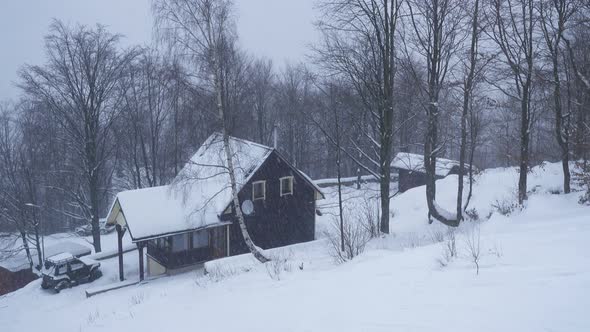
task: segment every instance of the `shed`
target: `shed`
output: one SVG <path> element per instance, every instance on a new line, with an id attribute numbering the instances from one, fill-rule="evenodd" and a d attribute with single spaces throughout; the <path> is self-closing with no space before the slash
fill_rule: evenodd
<path id="1" fill-rule="evenodd" d="M 398 172 L 398 179 L 399 183 L 398 190 L 402 192 L 415 187 L 421 186 L 426 184 L 426 170 L 424 164 L 424 155 L 405 152 L 399 152 L 394 158 L 391 164 L 391 167 Z M 460 165 L 459 161 L 441 158 L 437 158 L 435 173 L 436 179 L 441 179 L 451 174 L 459 174 Z"/>

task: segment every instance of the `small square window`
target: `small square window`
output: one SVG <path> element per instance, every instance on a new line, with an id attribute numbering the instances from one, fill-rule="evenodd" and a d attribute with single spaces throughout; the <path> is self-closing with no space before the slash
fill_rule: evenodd
<path id="1" fill-rule="evenodd" d="M 252 194 L 253 200 L 264 200 L 265 198 L 265 193 L 266 189 L 265 182 L 267 181 L 257 181 L 252 183 Z"/>
<path id="2" fill-rule="evenodd" d="M 209 245 L 209 231 L 207 230 L 200 230 L 202 231 L 194 232 L 192 235 L 192 242 L 193 240 L 192 248 L 195 248 L 193 249 L 208 247 Z"/>
<path id="3" fill-rule="evenodd" d="M 188 241 L 188 237 L 186 233 L 182 233 L 184 234 L 180 234 L 172 236 L 172 242 L 171 251 L 174 253 L 178 252 L 185 251 L 189 248 Z"/>
<path id="4" fill-rule="evenodd" d="M 291 195 L 293 194 L 293 177 L 291 176 L 287 176 L 289 177 L 284 177 L 280 178 L 280 196 Z"/>

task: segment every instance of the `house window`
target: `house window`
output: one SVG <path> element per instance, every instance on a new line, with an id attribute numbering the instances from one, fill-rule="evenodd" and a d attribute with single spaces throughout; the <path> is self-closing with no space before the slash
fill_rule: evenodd
<path id="1" fill-rule="evenodd" d="M 177 252 L 184 251 L 188 249 L 188 237 L 186 233 L 185 234 L 181 234 L 172 236 L 172 252 Z"/>
<path id="2" fill-rule="evenodd" d="M 280 196 L 291 195 L 293 194 L 293 177 L 291 176 L 287 176 L 289 177 L 284 177 L 280 178 Z"/>
<path id="3" fill-rule="evenodd" d="M 209 231 L 207 230 L 202 230 L 204 231 L 200 231 L 192 233 L 192 242 L 193 240 L 192 247 L 193 249 L 208 247 L 209 245 Z"/>
<path id="4" fill-rule="evenodd" d="M 253 200 L 264 200 L 265 198 L 266 181 L 257 181 L 252 183 L 252 194 Z"/>

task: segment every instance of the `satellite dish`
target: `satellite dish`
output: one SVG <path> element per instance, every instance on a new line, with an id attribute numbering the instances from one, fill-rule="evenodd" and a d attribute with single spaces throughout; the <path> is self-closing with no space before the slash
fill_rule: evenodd
<path id="1" fill-rule="evenodd" d="M 254 211 L 254 206 L 252 201 L 250 200 L 246 200 L 242 202 L 241 208 L 243 213 L 247 215 L 251 215 Z"/>

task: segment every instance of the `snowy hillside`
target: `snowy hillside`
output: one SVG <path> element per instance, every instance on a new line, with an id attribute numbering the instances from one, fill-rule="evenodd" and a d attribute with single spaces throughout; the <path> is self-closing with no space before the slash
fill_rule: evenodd
<path id="1" fill-rule="evenodd" d="M 392 235 L 371 241 L 363 255 L 338 266 L 329 254 L 326 238 L 269 252 L 276 259 L 265 266 L 252 262 L 247 256 L 233 257 L 212 263 L 212 272 L 207 276 L 194 272 L 163 278 L 88 298 L 83 294 L 88 285 L 64 290 L 58 295 L 41 291 L 38 280 L 18 291 L 0 298 L 0 325 L 3 331 L 43 330 L 52 331 L 160 331 L 188 330 L 209 331 L 536 331 L 590 331 L 587 309 L 590 305 L 590 252 L 587 247 L 590 236 L 590 208 L 577 204 L 579 193 L 558 194 L 561 178 L 558 164 L 547 164 L 534 169 L 529 179 L 530 197 L 524 210 L 504 215 L 498 212 L 515 200 L 517 173 L 513 168 L 488 170 L 478 176 L 471 205 L 480 217 L 480 222 L 466 222 L 456 232 L 457 258 L 448 258 L 445 249 L 450 240 L 447 229 L 438 223 L 428 225 L 424 187 L 415 188 L 392 199 Z M 375 206 L 378 193 L 375 183 L 362 188 L 344 187 L 345 213 L 350 214 Z M 321 203 L 316 234 L 325 238 L 337 208 L 337 194 L 334 188 L 326 188 L 326 199 Z M 437 181 L 439 204 L 449 210 L 453 208 L 456 191 L 456 176 Z M 108 283 L 116 277 L 116 262 L 114 258 L 103 262 L 105 276 L 96 282 Z M 134 278 L 137 256 L 131 252 L 125 260 L 129 278 Z M 469 247 L 478 239 L 480 252 L 478 274 Z"/>

